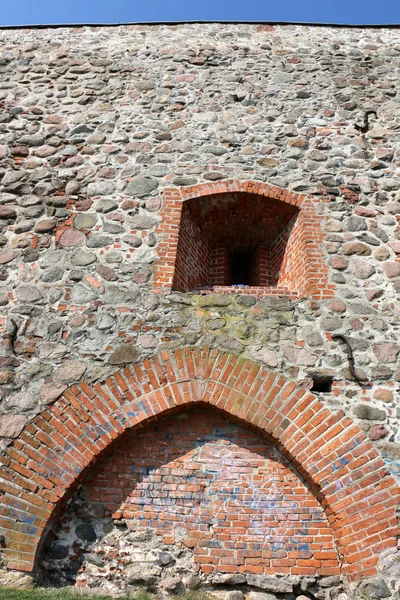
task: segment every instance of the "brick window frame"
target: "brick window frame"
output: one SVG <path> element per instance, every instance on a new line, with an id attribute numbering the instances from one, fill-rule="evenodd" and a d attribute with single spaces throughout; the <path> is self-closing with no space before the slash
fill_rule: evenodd
<path id="1" fill-rule="evenodd" d="M 158 251 L 159 260 L 155 263 L 154 270 L 153 288 L 156 293 L 167 293 L 175 289 L 179 291 L 194 291 L 174 288 L 174 278 L 177 266 L 179 237 L 182 220 L 184 204 L 187 200 L 200 199 L 205 202 L 211 196 L 236 193 L 243 193 L 264 198 L 267 206 L 269 201 L 279 202 L 294 207 L 298 210 L 296 221 L 290 232 L 284 230 L 281 235 L 286 237 L 283 244 L 286 248 L 281 264 L 277 285 L 250 286 L 245 287 L 214 285 L 202 286 L 201 291 L 207 293 L 243 293 L 257 295 L 289 295 L 293 298 L 302 297 L 311 297 L 315 299 L 332 298 L 335 288 L 328 280 L 328 270 L 322 251 L 323 234 L 322 227 L 323 215 L 321 209 L 321 199 L 308 195 L 301 194 L 260 182 L 253 181 L 226 180 L 213 183 L 208 183 L 185 187 L 165 188 L 162 192 L 162 207 L 160 213 L 161 220 L 156 231 L 160 240 Z"/>

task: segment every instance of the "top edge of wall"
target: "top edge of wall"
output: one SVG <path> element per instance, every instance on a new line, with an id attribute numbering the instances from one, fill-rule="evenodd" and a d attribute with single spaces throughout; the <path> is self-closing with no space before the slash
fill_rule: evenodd
<path id="1" fill-rule="evenodd" d="M 163 25 L 170 26 L 190 24 L 231 24 L 235 25 L 246 24 L 252 25 L 291 26 L 301 26 L 320 27 L 362 29 L 381 29 L 385 28 L 396 29 L 400 28 L 400 23 L 378 24 L 359 24 L 331 23 L 278 21 L 236 20 L 189 20 L 185 21 L 152 21 L 130 22 L 104 23 L 84 23 L 40 24 L 4 25 L 0 25 L 0 30 L 37 29 L 74 28 L 93 27 L 111 27 L 130 26 L 134 25 L 141 26 L 154 26 Z"/>

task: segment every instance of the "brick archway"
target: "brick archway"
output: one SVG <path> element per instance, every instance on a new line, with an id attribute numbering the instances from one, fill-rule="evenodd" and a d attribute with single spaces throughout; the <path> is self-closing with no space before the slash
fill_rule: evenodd
<path id="1" fill-rule="evenodd" d="M 253 428 L 271 442 L 291 461 L 312 487 L 324 508 L 335 537 L 345 576 L 351 581 L 375 575 L 377 559 L 382 551 L 396 546 L 398 487 L 386 468 L 379 454 L 362 432 L 342 411 L 332 414 L 315 396 L 280 374 L 271 372 L 255 362 L 214 350 L 186 348 L 157 356 L 121 370 L 101 383 L 92 384 L 82 383 L 65 392 L 61 398 L 27 425 L 19 438 L 6 451 L 2 473 L 1 533 L 5 536 L 5 558 L 8 568 L 32 572 L 45 533 L 68 495 L 74 490 L 84 473 L 112 442 L 126 431 L 142 427 L 158 417 L 197 403 L 213 406 L 244 425 Z"/>
<path id="2" fill-rule="evenodd" d="M 328 298 L 333 295 L 334 286 L 328 282 L 328 272 L 322 252 L 323 234 L 321 224 L 323 217 L 321 209 L 321 199 L 283 189 L 257 181 L 224 180 L 180 188 L 165 188 L 162 193 L 163 201 L 157 233 L 160 239 L 158 250 L 159 259 L 154 266 L 153 286 L 156 292 L 167 292 L 172 290 L 187 291 L 193 289 L 194 274 L 185 277 L 181 270 L 198 270 L 200 279 L 207 279 L 203 266 L 209 261 L 219 262 L 227 251 L 226 244 L 221 246 L 220 240 L 211 248 L 206 235 L 212 224 L 220 236 L 224 226 L 230 230 L 238 218 L 233 218 L 233 223 L 221 224 L 221 207 L 228 197 L 241 199 L 239 210 L 246 207 L 248 237 L 254 238 L 258 227 L 261 232 L 265 230 L 265 243 L 258 246 L 253 257 L 264 273 L 249 289 L 240 289 L 241 293 L 253 293 L 258 295 L 289 294 L 294 297 L 310 296 L 316 299 Z M 209 279 L 215 281 L 210 287 L 221 293 L 235 292 L 235 288 L 218 283 L 219 277 L 209 273 Z M 277 220 L 283 222 L 282 229 L 278 228 L 274 239 L 267 241 L 268 231 L 277 227 Z M 208 212 L 207 218 L 202 214 L 207 204 L 213 202 L 216 206 Z M 252 218 L 256 229 L 248 228 L 248 223 Z M 241 231 L 240 227 L 234 230 L 233 238 Z M 187 267 L 182 267 L 182 255 L 184 261 L 189 261 Z M 190 210 L 185 209 L 191 204 Z"/>

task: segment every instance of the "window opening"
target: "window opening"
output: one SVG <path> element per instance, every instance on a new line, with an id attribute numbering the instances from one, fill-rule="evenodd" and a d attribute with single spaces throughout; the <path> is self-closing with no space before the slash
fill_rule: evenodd
<path id="1" fill-rule="evenodd" d="M 250 285 L 251 260 L 252 258 L 251 253 L 247 252 L 235 252 L 230 254 L 231 268 L 231 280 L 228 285 L 236 285 L 241 286 Z"/>
<path id="2" fill-rule="evenodd" d="M 316 375 L 312 376 L 313 382 L 313 386 L 310 391 L 313 392 L 328 393 L 332 391 L 332 383 L 333 377 L 329 376 Z"/>

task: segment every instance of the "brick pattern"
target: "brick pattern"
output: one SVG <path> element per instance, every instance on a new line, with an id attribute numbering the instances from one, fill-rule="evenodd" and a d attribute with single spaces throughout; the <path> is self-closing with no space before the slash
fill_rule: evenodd
<path id="1" fill-rule="evenodd" d="M 396 514 L 399 490 L 378 452 L 357 425 L 341 411 L 333 414 L 314 396 L 283 376 L 249 360 L 207 348 L 193 350 L 186 348 L 170 353 L 164 351 L 160 355 L 123 369 L 99 383 L 74 385 L 58 400 L 30 422 L 16 441 L 8 447 L 2 461 L 2 502 L 0 508 L 0 533 L 6 536 L 4 559 L 9 568 L 29 571 L 33 569 L 46 530 L 51 527 L 63 504 L 92 463 L 121 435 L 150 423 L 156 419 L 198 404 L 214 407 L 232 420 L 255 430 L 278 449 L 300 473 L 316 495 L 324 509 L 334 536 L 344 575 L 351 581 L 375 575 L 378 558 L 384 549 L 394 548 L 399 530 Z M 308 572 L 315 572 L 316 567 L 312 562 L 308 567 Z"/>
<path id="2" fill-rule="evenodd" d="M 270 293 L 270 287 L 276 287 L 293 296 L 310 296 L 314 298 L 330 298 L 333 294 L 334 286 L 328 283 L 328 271 L 324 261 L 321 249 L 323 238 L 321 225 L 322 217 L 319 213 L 319 199 L 291 192 L 259 182 L 230 180 L 216 183 L 203 184 L 184 188 L 166 188 L 163 193 L 163 203 L 158 231 L 160 239 L 159 260 L 155 266 L 154 289 L 159 292 L 172 290 L 187 291 L 198 288 L 215 291 L 214 286 L 226 286 L 229 270 L 226 264 L 222 266 L 217 280 L 213 280 L 210 271 L 212 249 L 216 246 L 235 251 L 246 250 L 254 253 L 251 271 L 251 293 L 266 295 Z M 229 257 L 226 250 L 221 256 Z M 222 271 L 226 278 L 222 282 Z"/>
<path id="3" fill-rule="evenodd" d="M 195 565 L 204 573 L 238 572 L 276 574 L 313 574 L 324 575 L 339 574 L 340 570 L 332 533 L 322 507 L 305 484 L 279 452 L 253 432 L 229 422 L 219 414 L 203 410 L 194 410 L 177 418 L 169 419 L 136 435 L 132 435 L 117 447 L 104 463 L 97 466 L 86 483 L 90 491 L 92 501 L 106 504 L 106 508 L 114 513 L 113 517 L 139 520 L 140 526 L 153 528 L 167 540 L 193 549 Z M 187 534 L 181 543 L 183 529 Z"/>

